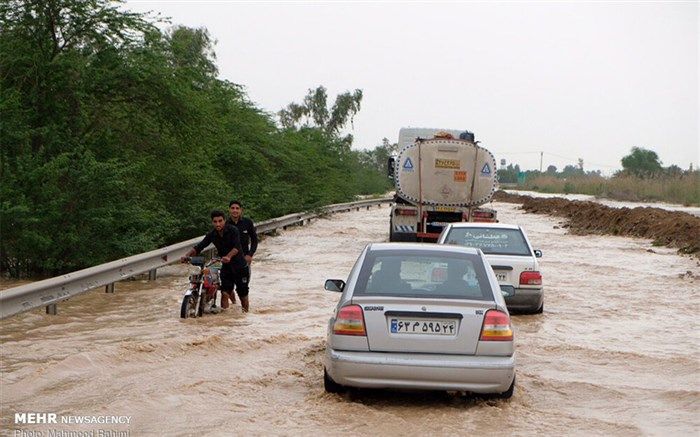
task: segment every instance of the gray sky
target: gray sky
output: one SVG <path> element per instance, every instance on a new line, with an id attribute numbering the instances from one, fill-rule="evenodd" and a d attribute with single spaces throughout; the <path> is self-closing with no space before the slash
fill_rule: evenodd
<path id="1" fill-rule="evenodd" d="M 309 88 L 325 85 L 331 98 L 343 91 L 359 88 L 364 92 L 362 107 L 354 122 L 355 148 L 374 148 L 385 136 L 395 143 L 400 127 L 433 127 L 471 130 L 496 156 L 528 168 L 539 168 L 539 152 L 544 151 L 544 168 L 553 163 L 560 169 L 583 157 L 585 170 L 602 170 L 606 175 L 620 167 L 620 160 L 634 145 L 657 151 L 664 165 L 698 166 L 700 160 L 698 67 L 700 14 L 697 2 L 675 3 L 474 3 L 458 2 L 426 3 L 389 2 L 261 3 L 130 0 L 126 6 L 135 11 L 155 11 L 172 18 L 172 23 L 207 28 L 215 40 L 220 77 L 245 86 L 250 99 L 272 114 L 293 101 L 301 101 Z"/>

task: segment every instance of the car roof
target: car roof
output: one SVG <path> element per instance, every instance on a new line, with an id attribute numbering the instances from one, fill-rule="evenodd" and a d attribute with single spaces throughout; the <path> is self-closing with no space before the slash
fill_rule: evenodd
<path id="1" fill-rule="evenodd" d="M 448 224 L 454 228 L 484 228 L 507 229 L 520 229 L 519 225 L 503 223 L 479 222 L 456 222 Z"/>
<path id="2" fill-rule="evenodd" d="M 477 255 L 481 250 L 469 247 L 454 245 L 440 245 L 432 243 L 411 243 L 401 242 L 399 243 L 371 243 L 369 249 L 371 251 L 395 251 L 398 253 L 406 251 L 424 251 L 427 253 L 434 253 L 438 252 L 447 253 L 459 253 Z"/>

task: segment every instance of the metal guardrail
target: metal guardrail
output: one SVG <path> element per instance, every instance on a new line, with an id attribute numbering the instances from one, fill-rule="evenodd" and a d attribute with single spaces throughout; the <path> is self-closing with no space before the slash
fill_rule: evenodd
<path id="1" fill-rule="evenodd" d="M 0 320 L 20 313 L 45 306 L 48 314 L 56 314 L 57 303 L 104 285 L 107 292 L 114 292 L 114 283 L 139 274 L 149 272 L 149 279 L 155 279 L 157 268 L 178 262 L 181 256 L 185 255 L 193 245 L 201 241 L 202 236 L 162 248 L 48 279 L 0 291 Z M 326 206 L 313 211 L 291 214 L 257 223 L 256 227 L 258 234 L 268 234 L 288 226 L 304 224 L 314 218 L 331 213 L 350 211 L 354 209 L 366 208 L 392 202 L 392 198 L 379 198 Z M 206 250 L 213 250 L 212 246 Z"/>

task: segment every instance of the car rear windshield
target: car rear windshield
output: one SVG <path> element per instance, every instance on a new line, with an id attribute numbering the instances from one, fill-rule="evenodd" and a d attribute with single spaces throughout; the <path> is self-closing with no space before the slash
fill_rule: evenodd
<path id="1" fill-rule="evenodd" d="M 365 259 L 354 292 L 357 295 L 401 296 L 406 297 L 493 300 L 492 290 L 482 260 L 478 255 L 460 254 L 436 254 L 421 252 L 374 251 L 369 253 Z"/>
<path id="2" fill-rule="evenodd" d="M 516 255 L 531 256 L 530 249 L 520 229 L 485 228 L 466 228 L 455 227 L 450 230 L 445 239 L 445 243 L 481 249 L 485 254 L 504 255 Z"/>

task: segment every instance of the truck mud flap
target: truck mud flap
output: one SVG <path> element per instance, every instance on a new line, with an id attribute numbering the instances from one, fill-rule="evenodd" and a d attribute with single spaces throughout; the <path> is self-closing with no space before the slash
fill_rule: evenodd
<path id="1" fill-rule="evenodd" d="M 393 232 L 392 232 L 390 236 L 390 241 L 393 242 L 418 242 L 417 238 L 416 233 Z"/>

